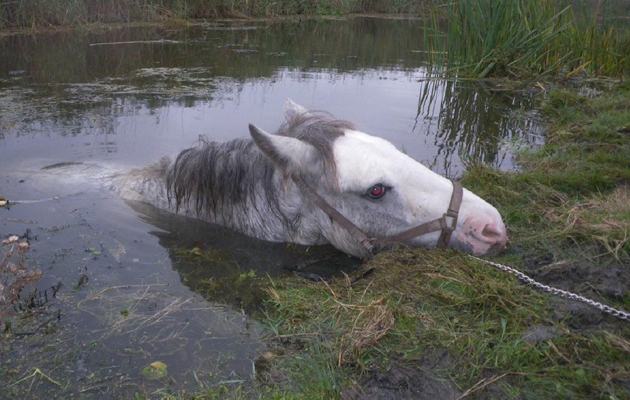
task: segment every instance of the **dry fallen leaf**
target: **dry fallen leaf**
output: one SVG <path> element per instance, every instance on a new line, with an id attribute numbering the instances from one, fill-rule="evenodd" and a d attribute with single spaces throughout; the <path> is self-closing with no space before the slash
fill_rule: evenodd
<path id="1" fill-rule="evenodd" d="M 2 244 L 10 244 L 18 241 L 19 237 L 15 235 L 11 235 L 6 239 L 2 241 Z"/>

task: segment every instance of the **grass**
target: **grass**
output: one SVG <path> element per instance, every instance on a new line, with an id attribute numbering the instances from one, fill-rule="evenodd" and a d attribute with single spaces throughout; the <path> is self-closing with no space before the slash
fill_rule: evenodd
<path id="1" fill-rule="evenodd" d="M 522 153 L 519 162 L 525 169 L 519 173 L 500 173 L 480 166 L 471 169 L 463 180 L 466 185 L 483 197 L 492 199 L 498 203 L 520 242 L 530 248 L 541 249 L 550 238 L 571 246 L 575 245 L 595 247 L 595 251 L 610 255 L 616 259 L 628 261 L 630 254 L 628 202 L 630 175 L 629 161 L 630 145 L 627 130 L 630 124 L 630 87 L 626 82 L 612 91 L 606 91 L 594 99 L 579 96 L 575 90 L 562 89 L 553 91 L 543 104 L 543 111 L 554 124 L 547 137 L 547 144 L 539 151 Z"/>
<path id="2" fill-rule="evenodd" d="M 262 0 L 239 1 L 229 0 L 116 0 L 108 1 L 82 0 L 15 0 L 0 4 L 0 29 L 15 28 L 26 28 L 34 30 L 56 26 L 75 26 L 96 23 L 181 20 L 232 17 L 272 17 L 290 15 L 339 15 L 351 13 L 397 13 L 417 11 L 425 3 L 421 1 L 397 0 L 288 0 L 284 1 Z"/>
<path id="3" fill-rule="evenodd" d="M 528 398 L 573 398 L 601 393 L 622 399 L 624 392 L 611 381 L 625 378 L 629 372 L 624 361 L 628 355 L 627 340 L 618 334 L 603 332 L 580 334 L 554 324 L 545 297 L 495 271 L 453 253 L 442 253 L 414 250 L 382 254 L 369 264 L 377 269 L 372 278 L 351 286 L 342 280 L 326 286 L 313 284 L 306 289 L 303 282 L 285 282 L 274 287 L 269 305 L 274 309 L 275 326 L 280 326 L 278 338 L 292 338 L 300 350 L 279 356 L 277 362 L 286 377 L 282 385 L 298 398 L 339 398 L 340 389 L 351 387 L 353 383 L 373 369 L 386 370 L 398 364 L 414 365 L 429 368 L 422 360 L 425 354 L 441 350 L 450 356 L 451 361 L 442 367 L 441 378 L 453 379 L 462 392 L 474 385 L 485 377 L 505 375 L 505 397 L 510 398 L 509 393 L 524 395 Z M 387 327 L 387 336 L 369 346 L 351 346 L 357 334 L 373 326 L 369 315 L 379 315 L 385 312 L 393 316 L 396 323 Z M 538 326 L 556 326 L 555 337 L 534 343 L 524 340 L 529 328 Z M 369 314 L 376 305 L 383 308 Z M 281 339 L 280 348 L 288 346 Z M 304 303 L 312 306 L 304 310 Z M 317 331 L 317 336 L 306 335 Z"/>
<path id="4" fill-rule="evenodd" d="M 453 251 L 398 250 L 381 254 L 364 266 L 364 271 L 373 271 L 356 282 L 350 277 L 326 283 L 310 283 L 295 279 L 274 280 L 268 290 L 265 321 L 275 349 L 267 370 L 258 375 L 275 398 L 337 398 L 370 385 L 374 371 L 386 372 L 403 366 L 412 370 L 410 381 L 420 387 L 427 382 L 426 369 L 467 397 L 496 398 L 596 398 L 619 399 L 630 396 L 623 382 L 630 380 L 630 332 L 628 327 L 606 319 L 603 325 L 579 322 L 579 315 L 569 314 L 570 305 L 523 286 L 510 277 Z M 581 97 L 575 89 L 552 90 L 542 107 L 551 124 L 547 143 L 541 150 L 522 154 L 523 170 L 511 174 L 476 165 L 464 177 L 465 185 L 497 205 L 511 230 L 512 248 L 496 259 L 535 273 L 542 253 L 544 268 L 566 267 L 561 278 L 570 283 L 572 266 L 583 263 L 609 268 L 627 268 L 630 261 L 630 136 L 627 131 L 630 126 L 630 87 L 627 83 L 605 89 L 595 98 Z M 630 297 L 627 291 L 615 297 L 604 298 L 605 302 L 630 309 Z M 577 276 L 576 285 L 592 297 L 602 296 L 581 286 Z M 436 367 L 433 354 L 443 354 L 446 360 Z M 535 340 L 527 337 L 534 332 L 544 332 Z"/>
<path id="5" fill-rule="evenodd" d="M 590 4 L 578 7 L 576 3 L 548 0 L 471 0 L 458 0 L 436 8 L 432 13 L 431 31 L 426 34 L 425 46 L 434 51 L 430 52 L 439 63 L 445 63 L 450 72 L 466 77 L 481 78 L 502 76 L 523 77 L 564 74 L 572 75 L 584 71 L 594 74 L 621 76 L 630 69 L 630 31 L 626 28 L 603 23 L 601 13 Z M 576 17 L 590 12 L 591 18 Z"/>

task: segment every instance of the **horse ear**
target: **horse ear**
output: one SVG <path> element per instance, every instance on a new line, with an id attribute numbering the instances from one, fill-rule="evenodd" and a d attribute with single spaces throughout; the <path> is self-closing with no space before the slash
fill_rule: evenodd
<path id="1" fill-rule="evenodd" d="M 287 99 L 284 106 L 286 119 L 289 120 L 298 116 L 309 113 L 308 112 L 308 110 L 304 107 L 296 103 L 292 100 L 291 99 Z"/>
<path id="2" fill-rule="evenodd" d="M 312 145 L 295 138 L 270 134 L 251 124 L 249 126 L 250 133 L 257 147 L 273 162 L 285 172 L 290 173 L 295 169 L 301 169 L 304 167 L 312 166 L 316 161 L 317 151 Z"/>

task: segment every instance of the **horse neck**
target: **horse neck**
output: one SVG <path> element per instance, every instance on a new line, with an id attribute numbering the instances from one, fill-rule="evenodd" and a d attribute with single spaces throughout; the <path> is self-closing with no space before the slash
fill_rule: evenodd
<path id="1" fill-rule="evenodd" d="M 299 218 L 299 199 L 295 199 L 295 192 L 281 187 L 282 181 L 271 163 L 250 140 L 237 140 L 224 143 L 210 143 L 182 152 L 166 171 L 166 183 L 172 205 L 175 205 L 179 212 L 235 229 L 251 236 L 267 240 L 282 241 L 289 240 L 294 234 Z"/>

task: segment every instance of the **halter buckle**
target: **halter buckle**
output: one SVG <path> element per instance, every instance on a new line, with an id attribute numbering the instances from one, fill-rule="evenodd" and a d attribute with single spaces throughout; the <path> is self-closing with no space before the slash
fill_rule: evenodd
<path id="1" fill-rule="evenodd" d="M 456 225 L 458 216 L 458 212 L 450 209 L 445 213 L 443 214 L 442 219 L 443 225 L 442 223 L 442 228 L 445 230 L 453 231 L 456 229 Z"/>

